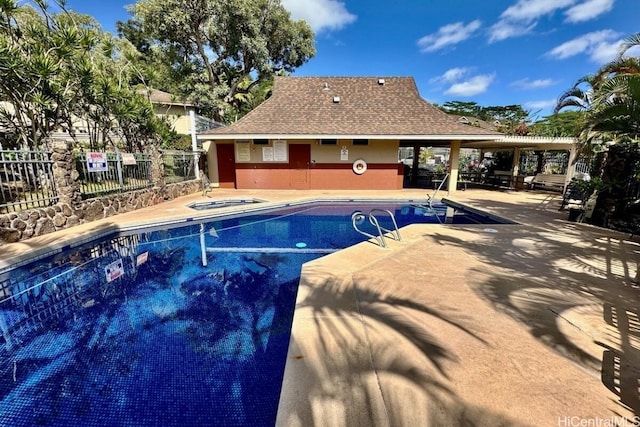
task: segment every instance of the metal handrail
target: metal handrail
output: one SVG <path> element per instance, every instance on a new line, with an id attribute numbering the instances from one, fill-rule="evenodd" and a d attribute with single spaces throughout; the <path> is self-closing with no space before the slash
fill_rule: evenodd
<path id="1" fill-rule="evenodd" d="M 439 223 L 442 223 L 440 219 L 432 205 L 433 201 L 440 190 L 449 177 L 450 174 L 447 172 L 445 176 L 432 197 L 429 197 L 428 203 L 429 207 L 435 215 Z"/>
<path id="2" fill-rule="evenodd" d="M 357 211 L 352 214 L 352 224 L 355 230 L 361 234 L 367 237 L 375 239 L 379 244 L 382 248 L 387 248 L 383 232 L 377 220 L 374 216 L 367 215 L 360 211 Z M 370 223 L 376 227 L 378 231 L 379 235 L 377 236 L 374 235 L 362 230 L 358 226 L 357 221 L 363 221 L 368 216 Z"/>
<path id="3" fill-rule="evenodd" d="M 397 223 L 394 214 L 390 211 L 386 209 L 379 208 L 375 208 L 369 211 L 369 220 L 373 225 L 372 219 L 375 219 L 377 224 L 377 220 L 373 214 L 373 212 L 382 212 L 388 214 L 394 226 L 394 230 L 388 229 L 378 224 L 379 228 L 386 233 L 390 233 L 392 238 L 395 240 L 400 241 L 402 240 L 399 231 Z"/>
<path id="4" fill-rule="evenodd" d="M 434 193 L 434 195 L 433 196 L 429 198 L 429 204 L 431 208 L 431 206 L 432 200 L 436 198 L 436 196 L 441 189 L 442 187 L 449 177 L 449 175 L 451 174 L 447 173 L 446 174 L 442 181 Z"/>

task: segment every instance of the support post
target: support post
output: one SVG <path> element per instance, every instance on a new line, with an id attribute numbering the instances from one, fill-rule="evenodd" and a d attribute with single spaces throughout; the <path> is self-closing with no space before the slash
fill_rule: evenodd
<path id="1" fill-rule="evenodd" d="M 457 140 L 451 141 L 450 148 L 450 154 L 449 158 L 450 168 L 450 174 L 448 182 L 448 193 L 450 194 L 454 193 L 457 189 L 457 185 L 459 172 L 459 161 L 461 145 L 461 141 Z"/>
<path id="2" fill-rule="evenodd" d="M 569 156 L 567 168 L 566 172 L 565 183 L 564 188 L 566 189 L 568 185 L 571 181 L 575 175 L 576 163 L 578 154 L 577 149 L 574 144 L 569 151 Z"/>
<path id="3" fill-rule="evenodd" d="M 194 157 L 194 165 L 195 179 L 200 179 L 199 162 L 197 151 L 197 130 L 196 119 L 194 110 L 190 110 L 191 134 L 192 149 Z"/>
<path id="4" fill-rule="evenodd" d="M 520 161 L 521 149 L 517 147 L 514 150 L 511 170 L 510 187 L 518 189 L 519 183 L 518 185 L 519 165 Z"/>
<path id="5" fill-rule="evenodd" d="M 411 167 L 411 177 L 410 186 L 416 186 L 418 181 L 419 160 L 420 152 L 420 144 L 413 144 L 413 161 Z"/>

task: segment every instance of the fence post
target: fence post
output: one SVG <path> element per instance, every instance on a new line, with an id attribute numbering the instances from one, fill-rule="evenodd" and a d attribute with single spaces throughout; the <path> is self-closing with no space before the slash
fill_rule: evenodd
<path id="1" fill-rule="evenodd" d="M 59 199 L 59 203 L 67 204 L 74 209 L 81 201 L 81 195 L 79 181 L 79 174 L 76 168 L 75 159 L 73 153 L 73 143 L 69 141 L 54 141 L 52 145 L 52 153 L 51 157 L 53 164 L 53 178 Z"/>
<path id="2" fill-rule="evenodd" d="M 116 160 L 116 164 L 118 179 L 121 191 L 124 189 L 122 161 L 122 157 L 120 152 L 116 147 L 115 152 Z"/>

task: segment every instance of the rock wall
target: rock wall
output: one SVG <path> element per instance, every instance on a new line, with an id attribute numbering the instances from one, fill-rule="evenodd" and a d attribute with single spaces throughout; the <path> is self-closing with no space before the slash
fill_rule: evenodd
<path id="1" fill-rule="evenodd" d="M 115 194 L 93 199 L 78 201 L 72 205 L 70 201 L 77 200 L 76 196 L 61 198 L 59 203 L 51 207 L 26 210 L 16 213 L 0 214 L 0 245 L 16 242 L 93 221 L 151 206 L 185 195 L 191 194 L 201 191 L 201 180 L 193 180 L 180 183 L 171 184 L 161 187 L 157 187 L 120 194 Z M 75 192 L 75 188 L 70 191 Z"/>

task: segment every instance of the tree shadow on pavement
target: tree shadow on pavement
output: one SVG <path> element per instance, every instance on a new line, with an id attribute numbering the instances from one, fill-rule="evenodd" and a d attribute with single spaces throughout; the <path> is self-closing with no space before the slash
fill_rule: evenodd
<path id="1" fill-rule="evenodd" d="M 640 245 L 625 239 L 621 234 L 591 227 L 558 222 L 545 227 L 497 227 L 492 234 L 481 228 L 471 227 L 456 228 L 460 234 L 436 233 L 424 236 L 440 245 L 456 246 L 482 263 L 475 267 L 470 285 L 477 294 L 495 307 L 520 322 L 532 335 L 551 348 L 589 369 L 601 374 L 603 384 L 619 396 L 621 405 L 640 415 L 640 394 L 638 388 L 640 373 L 640 317 L 636 308 L 640 290 L 632 288 Z"/>
<path id="2" fill-rule="evenodd" d="M 430 331 L 430 325 L 439 324 L 468 336 L 481 345 L 488 344 L 460 321 L 444 314 L 442 310 L 406 299 L 385 295 L 384 290 L 388 282 L 372 280 L 370 275 L 340 275 L 318 268 L 306 275 L 324 278 L 313 283 L 300 282 L 305 296 L 297 306 L 296 316 L 302 313 L 311 325 L 304 326 L 305 336 L 293 334 L 289 354 L 293 356 L 297 378 L 304 378 L 304 382 L 294 381 L 296 402 L 287 415 L 280 413 L 280 425 L 290 425 L 291 420 L 303 420 L 302 425 L 494 425 L 516 426 L 523 425 L 502 415 L 464 401 L 449 387 L 447 366 L 458 363 L 458 355 Z"/>

